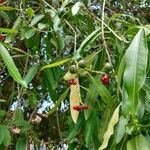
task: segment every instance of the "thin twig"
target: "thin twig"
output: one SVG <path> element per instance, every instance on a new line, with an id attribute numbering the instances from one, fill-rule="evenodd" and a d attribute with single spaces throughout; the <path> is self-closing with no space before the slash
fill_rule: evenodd
<path id="1" fill-rule="evenodd" d="M 74 52 L 76 52 L 76 38 L 77 38 L 75 29 L 73 28 L 69 22 L 65 19 L 64 20 L 71 29 L 73 31 L 74 35 Z"/>
<path id="2" fill-rule="evenodd" d="M 31 115 L 30 116 L 29 121 L 30 123 L 32 119 L 36 113 L 38 109 L 38 105 L 42 102 L 45 97 L 47 96 L 48 92 L 46 92 L 39 101 L 33 111 Z"/>
<path id="3" fill-rule="evenodd" d="M 57 126 L 58 132 L 60 139 L 61 140 L 62 140 L 60 127 L 59 120 L 58 111 L 56 111 L 56 116 Z"/>
<path id="4" fill-rule="evenodd" d="M 104 17 L 105 13 L 104 15 L 105 11 L 104 13 L 106 0 L 103 1 L 102 14 L 102 19 L 101 23 L 102 33 L 102 38 L 104 46 L 105 49 L 107 54 L 108 60 L 112 65 L 111 59 L 107 46 L 105 39 L 104 30 Z"/>

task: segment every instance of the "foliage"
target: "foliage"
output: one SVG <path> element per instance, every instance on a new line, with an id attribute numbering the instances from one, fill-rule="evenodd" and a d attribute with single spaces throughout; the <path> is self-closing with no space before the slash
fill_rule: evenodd
<path id="1" fill-rule="evenodd" d="M 79 1 L 71 0 L 36 0 L 32 1 L 28 0 L 14 1 L 9 0 L 5 1 L 0 1 L 0 149 L 14 149 L 18 150 L 29 149 L 31 142 L 38 150 L 42 144 L 50 149 L 67 146 L 70 149 L 103 149 L 122 150 L 149 149 L 150 133 L 150 72 L 150 41 L 149 8 L 150 4 L 148 0 L 126 1 L 121 0 L 117 1 L 98 1 L 83 0 Z M 49 101 L 52 106 L 46 108 L 41 112 L 43 108 Z M 105 75 L 107 78 L 107 84 L 101 79 Z M 70 72 L 71 67 L 76 70 Z M 82 61 L 82 65 L 77 64 Z"/>

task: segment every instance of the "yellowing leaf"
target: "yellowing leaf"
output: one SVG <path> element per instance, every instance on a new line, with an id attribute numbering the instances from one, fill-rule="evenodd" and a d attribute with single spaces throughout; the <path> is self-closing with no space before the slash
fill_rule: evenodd
<path id="1" fill-rule="evenodd" d="M 56 67 L 61 65 L 69 61 L 70 59 L 71 58 L 67 59 L 53 63 L 47 65 L 41 68 L 41 70 L 48 68 Z"/>
<path id="2" fill-rule="evenodd" d="M 77 84 L 75 85 L 71 85 L 70 88 L 71 89 L 70 94 L 70 109 L 72 118 L 75 123 L 76 123 L 78 118 L 79 112 L 78 111 L 73 109 L 73 105 L 74 106 L 80 105 L 81 102 L 80 89 L 78 78 L 76 78 L 74 79 Z"/>
<path id="3" fill-rule="evenodd" d="M 102 145 L 99 147 L 99 150 L 103 150 L 107 147 L 109 140 L 111 136 L 114 132 L 114 126 L 115 126 L 119 119 L 119 109 L 121 104 L 119 104 L 119 105 L 115 110 L 109 123 L 106 131 L 104 134 L 103 141 Z"/>
<path id="4" fill-rule="evenodd" d="M 70 80 L 76 77 L 78 75 L 76 74 L 71 74 L 69 71 L 65 74 L 64 79 L 65 80 Z"/>

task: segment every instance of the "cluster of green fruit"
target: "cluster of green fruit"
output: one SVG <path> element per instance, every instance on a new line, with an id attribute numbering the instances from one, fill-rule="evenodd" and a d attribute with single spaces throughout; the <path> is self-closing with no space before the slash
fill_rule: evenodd
<path id="1" fill-rule="evenodd" d="M 103 68 L 104 74 L 101 75 L 101 82 L 105 85 L 109 85 L 110 79 L 109 73 L 113 68 L 111 63 L 107 62 L 107 64 L 106 62 Z M 86 65 L 86 61 L 85 60 L 80 60 L 75 66 L 75 64 L 73 65 L 69 68 L 69 72 L 72 74 L 76 74 L 77 73 L 79 68 L 84 69 L 85 69 Z M 76 85 L 76 84 L 73 79 L 71 80 L 69 80 L 69 85 Z"/>

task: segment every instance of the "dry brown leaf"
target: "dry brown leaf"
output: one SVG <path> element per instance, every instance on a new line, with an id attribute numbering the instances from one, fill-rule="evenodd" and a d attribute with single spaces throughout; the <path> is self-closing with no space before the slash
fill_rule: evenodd
<path id="1" fill-rule="evenodd" d="M 81 101 L 80 90 L 79 82 L 78 78 L 74 78 L 74 79 L 76 83 L 76 85 L 71 85 L 70 87 L 71 91 L 70 92 L 70 109 L 72 118 L 75 123 L 76 123 L 78 118 L 79 112 L 78 111 L 73 109 L 73 105 L 74 106 L 80 105 Z"/>

